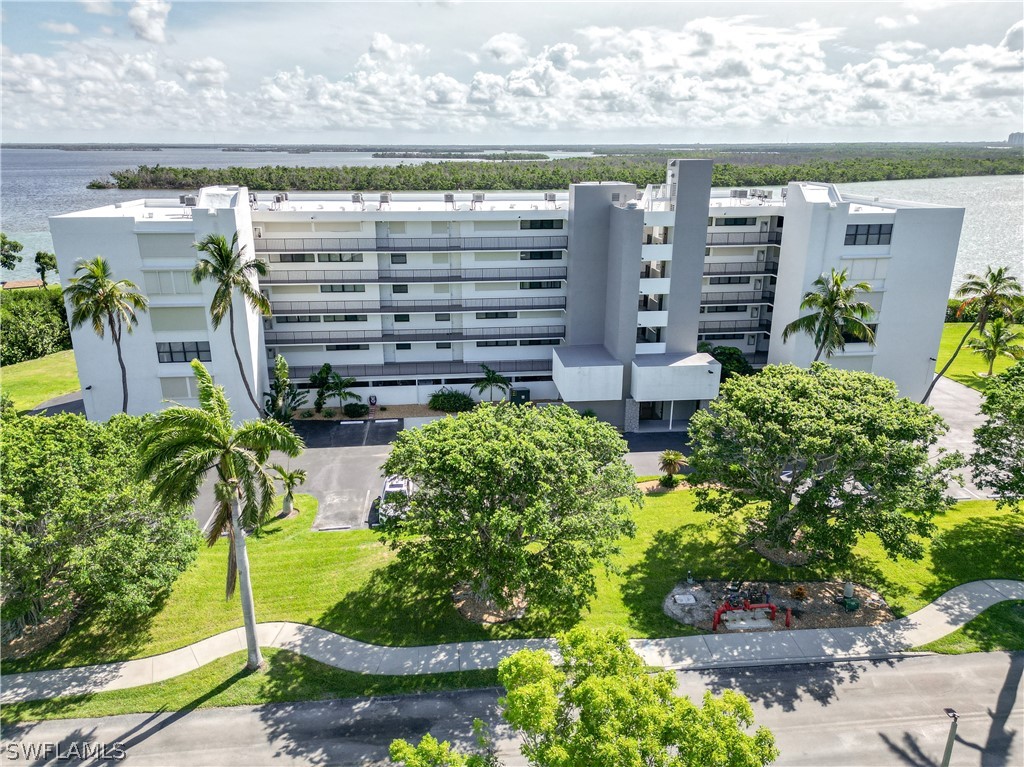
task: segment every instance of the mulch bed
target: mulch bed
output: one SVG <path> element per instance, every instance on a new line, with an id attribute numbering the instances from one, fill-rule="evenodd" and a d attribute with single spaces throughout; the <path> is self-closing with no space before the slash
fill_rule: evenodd
<path id="1" fill-rule="evenodd" d="M 854 599 L 859 600 L 860 606 L 856 611 L 847 612 L 843 605 L 834 602 L 834 596 L 843 594 L 844 582 L 791 582 L 781 583 L 751 582 L 733 583 L 726 581 L 705 580 L 690 584 L 684 581 L 676 585 L 663 601 L 663 609 L 666 615 L 681 623 L 706 631 L 711 631 L 714 613 L 732 593 L 729 586 L 738 587 L 737 591 L 750 593 L 750 603 L 760 603 L 766 589 L 777 608 L 777 616 L 771 628 L 762 630 L 767 631 L 785 629 L 785 614 L 788 607 L 794 612 L 791 628 L 797 629 L 879 625 L 894 618 L 892 611 L 877 592 L 859 584 L 854 584 Z M 676 604 L 674 596 L 691 593 L 695 599 L 695 604 Z M 798 586 L 803 588 L 804 598 L 799 600 L 792 595 Z M 718 632 L 725 631 L 724 626 L 720 624 Z"/>

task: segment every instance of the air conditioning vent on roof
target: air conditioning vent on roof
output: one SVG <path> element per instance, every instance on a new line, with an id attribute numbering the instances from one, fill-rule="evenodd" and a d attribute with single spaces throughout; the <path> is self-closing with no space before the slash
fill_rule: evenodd
<path id="1" fill-rule="evenodd" d="M 263 236 L 263 228 L 259 226 L 254 226 L 254 237 L 257 239 L 261 239 Z"/>
<path id="2" fill-rule="evenodd" d="M 179 195 L 179 203 L 184 206 L 191 207 L 196 207 L 198 203 L 198 199 L 196 195 Z"/>

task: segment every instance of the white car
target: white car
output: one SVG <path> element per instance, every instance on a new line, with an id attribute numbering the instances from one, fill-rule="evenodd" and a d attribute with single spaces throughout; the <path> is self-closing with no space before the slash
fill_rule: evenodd
<path id="1" fill-rule="evenodd" d="M 398 510 L 395 505 L 393 495 L 399 493 L 408 496 L 411 492 L 411 482 L 405 478 L 392 475 L 385 478 L 381 494 L 374 502 L 376 509 L 376 525 L 382 523 L 398 514 Z M 389 495 L 392 496 L 389 502 Z M 373 516 L 371 511 L 371 520 Z"/>

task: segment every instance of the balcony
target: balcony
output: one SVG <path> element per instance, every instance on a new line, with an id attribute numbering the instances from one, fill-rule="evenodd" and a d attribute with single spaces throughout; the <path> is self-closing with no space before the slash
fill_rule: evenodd
<path id="1" fill-rule="evenodd" d="M 773 303 L 775 295 L 775 290 L 763 290 L 761 291 L 733 291 L 711 292 L 702 292 L 700 302 L 704 305 L 735 304 L 766 303 Z"/>
<path id="2" fill-rule="evenodd" d="M 708 233 L 706 243 L 709 246 L 752 245 L 768 244 L 773 245 L 781 245 L 782 231 L 773 231 L 771 232 L 734 232 Z"/>
<path id="3" fill-rule="evenodd" d="M 711 262 L 705 261 L 703 275 L 730 275 L 753 274 L 770 274 L 774 275 L 778 273 L 778 261 L 731 262 Z"/>
<path id="4" fill-rule="evenodd" d="M 567 248 L 568 239 L 566 235 L 554 236 L 466 237 L 453 237 L 319 238 L 262 238 L 254 240 L 256 253 L 331 252 L 407 252 L 428 251 L 437 252 L 460 251 L 519 250 L 547 250 Z"/>
<path id="5" fill-rule="evenodd" d="M 400 284 L 419 283 L 449 283 L 462 282 L 539 280 L 566 279 L 566 267 L 524 267 L 499 269 L 382 269 L 376 270 L 354 269 L 302 270 L 270 270 L 266 276 L 260 278 L 260 285 L 289 284 L 307 284 L 396 283 Z"/>
<path id="6" fill-rule="evenodd" d="M 455 298 L 431 300 L 347 301 L 271 301 L 272 315 L 297 315 L 363 313 L 402 313 L 468 311 L 493 311 L 543 309 L 565 309 L 566 301 L 564 296 L 547 298 Z"/>
<path id="7" fill-rule="evenodd" d="M 346 331 L 324 330 L 302 331 L 265 331 L 266 346 L 287 345 L 415 342 L 432 341 L 469 341 L 499 338 L 504 339 L 545 339 L 565 337 L 565 325 L 521 326 L 513 327 L 482 327 L 393 330 L 381 330 L 371 329 Z"/>
<path id="8" fill-rule="evenodd" d="M 507 359 L 481 362 L 410 362 L 369 365 L 358 364 L 348 365 L 333 365 L 333 371 L 344 377 L 364 378 L 377 377 L 400 379 L 414 379 L 418 377 L 432 378 L 456 374 L 470 374 L 480 377 L 483 363 L 493 370 L 504 373 L 519 374 L 529 372 L 552 372 L 552 359 L 539 360 L 535 359 L 513 360 Z M 290 370 L 292 380 L 305 380 L 318 370 L 320 366 L 294 366 Z"/>
<path id="9" fill-rule="evenodd" d="M 772 323 L 770 319 L 760 318 L 746 318 L 738 320 L 704 321 L 699 322 L 698 332 L 703 334 L 712 333 L 747 332 L 770 332 Z"/>

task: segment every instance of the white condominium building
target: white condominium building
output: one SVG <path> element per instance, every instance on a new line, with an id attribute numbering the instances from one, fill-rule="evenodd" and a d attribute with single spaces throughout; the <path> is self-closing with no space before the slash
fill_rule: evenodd
<path id="1" fill-rule="evenodd" d="M 870 282 L 877 345 L 851 342 L 830 363 L 892 378 L 907 397 L 921 397 L 932 376 L 964 210 L 843 195 L 832 184 L 792 183 L 779 194 L 758 190 L 712 190 L 710 160 L 669 161 L 665 183 L 644 188 L 617 182 L 573 184 L 567 192 L 331 193 L 251 193 L 243 187 L 213 187 L 173 200 L 141 200 L 53 217 L 49 221 L 64 285 L 79 259 L 106 256 L 117 279 L 131 279 L 149 297 L 150 307 L 124 342 L 131 413 L 157 412 L 170 400 L 193 405 L 196 391 L 188 361 L 199 357 L 224 387 L 241 418 L 256 415 L 244 392 L 226 324 L 215 331 L 207 313 L 214 286 L 191 282 L 196 242 L 209 234 L 238 235 L 246 257 L 262 259 L 269 269 L 258 285 L 272 305 L 272 317 L 262 317 L 236 298 L 235 335 L 248 379 L 263 393 L 277 353 L 288 359 L 293 381 L 302 384 L 325 362 L 357 382 L 353 390 L 381 405 L 423 403 L 442 386 L 468 391 L 487 364 L 536 400 L 560 400 L 635 432 L 642 423 L 679 429 L 695 409 L 718 394 L 721 365 L 696 349 L 701 341 L 738 347 L 754 363 L 810 363 L 816 348 L 805 334 L 781 342 L 781 328 L 801 314 L 800 299 L 820 274 L 848 268 L 852 280 Z M 87 415 L 104 420 L 121 409 L 121 383 L 112 343 L 83 326 L 72 334 Z"/>

